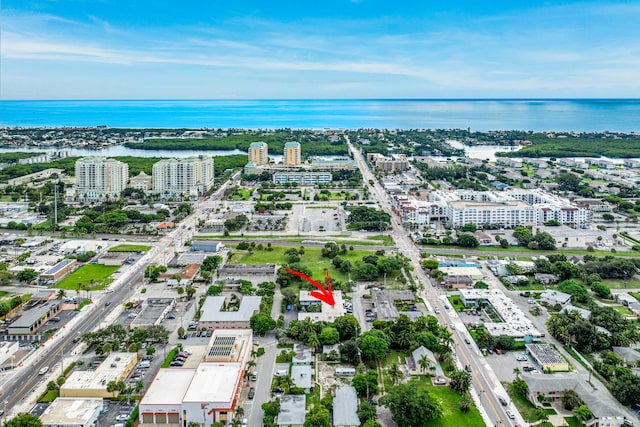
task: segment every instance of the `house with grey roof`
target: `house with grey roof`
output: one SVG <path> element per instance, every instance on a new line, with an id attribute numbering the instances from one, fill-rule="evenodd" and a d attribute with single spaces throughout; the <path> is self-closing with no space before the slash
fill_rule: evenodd
<path id="1" fill-rule="evenodd" d="M 566 306 L 559 312 L 561 313 L 565 313 L 576 312 L 583 318 L 587 320 L 589 319 L 591 315 L 591 311 L 586 309 L 580 308 L 570 304 Z"/>
<path id="2" fill-rule="evenodd" d="M 333 403 L 333 423 L 334 427 L 356 427 L 361 426 L 357 412 L 358 406 L 358 401 L 355 388 L 350 386 L 336 388 Z"/>
<path id="3" fill-rule="evenodd" d="M 306 411 L 306 395 L 285 395 L 280 397 L 280 411 L 277 417 L 276 422 L 278 426 L 287 427 L 303 427 L 305 421 Z"/>
<path id="4" fill-rule="evenodd" d="M 312 380 L 313 368 L 309 365 L 291 365 L 291 378 L 296 387 L 304 389 L 305 393 L 309 393 L 312 388 Z"/>
<path id="5" fill-rule="evenodd" d="M 626 365 L 630 365 L 637 366 L 638 362 L 640 362 L 640 353 L 634 349 L 629 347 L 624 347 L 614 346 L 612 348 L 615 354 L 622 358 L 622 359 Z"/>
<path id="6" fill-rule="evenodd" d="M 547 400 L 556 401 L 560 400 L 567 389 L 575 390 L 585 404 L 591 411 L 594 417 L 588 425 L 595 425 L 620 426 L 624 416 L 617 401 L 608 393 L 603 393 L 593 389 L 581 376 L 571 373 L 547 375 L 533 374 L 524 373 L 521 377 L 527 383 L 528 389 L 527 399 L 535 405 L 539 406 L 538 396 L 543 394 Z M 598 423 L 599 420 L 620 420 L 617 424 Z"/>
<path id="7" fill-rule="evenodd" d="M 562 307 L 566 306 L 566 305 L 570 304 L 571 300 L 571 295 L 563 292 L 552 290 L 548 290 L 541 293 L 540 296 L 540 301 L 547 304 L 548 306 L 553 307 L 558 304 Z"/>
<path id="8" fill-rule="evenodd" d="M 439 375 L 445 375 L 435 356 L 433 352 L 423 346 L 420 346 L 413 351 L 410 359 L 407 364 L 409 368 L 409 373 L 412 375 L 422 375 L 431 373 L 435 373 L 437 377 Z M 420 365 L 420 361 L 422 357 L 426 357 L 430 362 L 431 369 L 427 372 L 422 371 Z"/>

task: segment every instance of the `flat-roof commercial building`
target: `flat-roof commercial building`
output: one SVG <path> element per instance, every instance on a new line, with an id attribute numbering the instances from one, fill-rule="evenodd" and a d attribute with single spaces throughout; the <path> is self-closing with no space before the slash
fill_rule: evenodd
<path id="1" fill-rule="evenodd" d="M 257 165 L 264 165 L 268 163 L 268 145 L 264 142 L 254 142 L 250 144 L 248 151 L 248 161 L 256 164 Z"/>
<path id="2" fill-rule="evenodd" d="M 355 388 L 350 386 L 344 386 L 336 388 L 333 403 L 333 423 L 334 427 L 357 427 L 361 425 L 357 414 L 358 404 L 357 394 Z"/>
<path id="3" fill-rule="evenodd" d="M 198 324 L 198 329 L 204 328 L 209 330 L 220 329 L 250 329 L 250 320 L 252 316 L 259 312 L 262 296 L 243 296 L 237 311 L 223 311 L 223 307 L 226 299 L 224 296 L 210 296 L 206 298 L 201 310 L 201 315 Z"/>
<path id="4" fill-rule="evenodd" d="M 459 291 L 461 302 L 467 307 L 477 307 L 480 303 L 485 304 L 490 304 L 494 309 L 497 315 L 501 318 L 502 322 L 485 322 L 484 325 L 489 334 L 496 336 L 505 335 L 514 337 L 518 341 L 526 341 L 530 342 L 541 338 L 545 335 L 538 331 L 533 324 L 517 306 L 500 289 L 460 289 Z"/>
<path id="5" fill-rule="evenodd" d="M 331 172 L 321 172 L 299 171 L 297 172 L 278 172 L 273 174 L 273 183 L 278 184 L 296 184 L 300 186 L 305 186 L 323 184 L 330 184 L 333 178 Z"/>
<path id="6" fill-rule="evenodd" d="M 249 328 L 241 330 L 216 330 L 210 342 L 203 361 L 194 368 L 171 368 L 161 369 L 151 383 L 146 393 L 140 402 L 140 424 L 161 424 L 188 425 L 191 421 L 203 425 L 210 425 L 216 422 L 227 422 L 231 420 L 237 406 L 247 362 L 249 359 L 252 346 L 252 332 Z"/>
<path id="7" fill-rule="evenodd" d="M 60 397 L 105 398 L 110 398 L 118 395 L 118 392 L 107 392 L 107 384 L 111 381 L 117 382 L 126 378 L 135 367 L 137 363 L 137 353 L 114 352 L 109 354 L 105 360 L 94 370 L 82 371 L 75 369 L 60 388 Z"/>
<path id="8" fill-rule="evenodd" d="M 168 313 L 175 307 L 176 302 L 176 298 L 151 298 L 144 301 L 142 310 L 131 323 L 129 327 L 147 327 L 160 324 Z"/>
<path id="9" fill-rule="evenodd" d="M 306 395 L 285 395 L 280 397 L 280 411 L 276 419 L 277 426 L 288 427 L 301 427 L 304 425 L 306 413 Z"/>
<path id="10" fill-rule="evenodd" d="M 17 313 L 21 316 L 8 326 L 8 333 L 17 335 L 24 334 L 31 334 L 33 333 L 61 310 L 62 305 L 62 301 L 58 300 L 52 300 L 48 301 L 44 301 L 33 306 L 26 305 Z"/>
<path id="11" fill-rule="evenodd" d="M 72 271 L 77 265 L 77 260 L 75 259 L 66 258 L 61 261 L 44 272 L 40 276 L 40 281 L 42 282 L 51 280 L 56 281 L 62 278 Z"/>
<path id="12" fill-rule="evenodd" d="M 91 427 L 97 424 L 99 415 L 103 412 L 103 399 L 99 398 L 57 398 L 48 406 L 40 417 L 43 427 Z"/>
<path id="13" fill-rule="evenodd" d="M 311 296 L 309 291 L 300 291 L 299 298 L 300 304 L 304 306 L 315 305 L 320 305 L 320 312 L 298 312 L 298 320 L 302 320 L 309 318 L 315 322 L 321 321 L 332 322 L 338 317 L 345 315 L 346 313 L 343 303 L 342 292 L 333 290 L 335 305 L 331 306 Z"/>
<path id="14" fill-rule="evenodd" d="M 536 362 L 541 366 L 544 371 L 549 371 L 553 372 L 560 371 L 569 371 L 569 365 L 566 359 L 554 348 L 550 345 L 546 344 L 527 344 L 526 347 L 527 352 L 532 358 Z"/>

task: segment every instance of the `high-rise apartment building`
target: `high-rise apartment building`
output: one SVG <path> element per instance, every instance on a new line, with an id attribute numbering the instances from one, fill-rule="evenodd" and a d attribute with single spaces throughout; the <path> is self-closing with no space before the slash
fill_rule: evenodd
<path id="1" fill-rule="evenodd" d="M 154 164 L 152 175 L 152 184 L 153 192 L 171 195 L 176 194 L 192 197 L 202 194 L 209 190 L 213 184 L 214 180 L 214 162 L 212 157 L 203 155 L 195 157 L 163 160 Z"/>
<path id="2" fill-rule="evenodd" d="M 108 198 L 118 198 L 121 192 L 126 188 L 129 178 L 129 169 L 128 164 L 112 159 L 104 157 L 86 157 L 76 161 L 75 166 L 75 183 L 74 187 L 75 197 L 80 201 L 91 201 L 102 200 Z"/>
<path id="3" fill-rule="evenodd" d="M 252 162 L 258 165 L 264 165 L 268 164 L 268 145 L 264 142 L 255 142 L 250 144 L 248 151 L 248 162 Z"/>
<path id="4" fill-rule="evenodd" d="M 301 165 L 301 147 L 300 143 L 294 141 L 290 141 L 285 144 L 284 148 L 284 152 L 283 161 L 284 165 Z"/>

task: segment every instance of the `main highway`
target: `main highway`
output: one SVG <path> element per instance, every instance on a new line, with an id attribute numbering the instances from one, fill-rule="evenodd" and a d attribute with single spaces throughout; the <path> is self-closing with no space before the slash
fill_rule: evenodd
<path id="1" fill-rule="evenodd" d="M 429 309 L 439 308 L 439 314 L 435 314 L 443 325 L 449 325 L 454 341 L 454 355 L 459 369 L 469 366 L 472 372 L 472 389 L 475 393 L 476 400 L 483 408 L 482 414 L 487 425 L 500 426 L 511 426 L 517 423 L 524 425 L 522 418 L 515 407 L 508 408 L 517 416 L 515 420 L 510 420 L 505 411 L 498 401 L 498 396 L 507 397 L 506 393 L 490 367 L 483 359 L 473 341 L 471 345 L 466 345 L 464 339 L 470 337 L 446 299 L 440 288 L 430 286 L 430 281 L 421 267 L 420 253 L 398 221 L 392 209 L 387 193 L 381 186 L 366 164 L 360 151 L 347 139 L 348 146 L 362 174 L 365 184 L 373 182 L 370 194 L 374 196 L 383 210 L 390 214 L 392 229 L 390 233 L 398 250 L 409 258 L 414 268 L 414 274 L 422 284 L 419 294 L 425 301 Z"/>

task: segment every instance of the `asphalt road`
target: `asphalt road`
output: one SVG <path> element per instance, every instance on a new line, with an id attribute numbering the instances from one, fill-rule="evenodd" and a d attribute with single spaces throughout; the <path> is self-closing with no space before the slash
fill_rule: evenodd
<path id="1" fill-rule="evenodd" d="M 440 298 L 439 291 L 429 285 L 429 280 L 420 266 L 420 252 L 409 238 L 408 234 L 398 222 L 396 216 L 392 211 L 388 195 L 373 175 L 366 164 L 361 153 L 347 140 L 348 145 L 361 171 L 365 184 L 373 180 L 371 195 L 376 198 L 383 210 L 390 214 L 392 229 L 390 233 L 399 251 L 410 259 L 414 268 L 413 274 L 424 284 L 423 290 L 420 295 L 431 308 L 440 307 L 439 319 L 443 325 L 450 325 L 454 322 L 448 310 L 444 310 L 444 305 Z M 452 331 L 455 344 L 454 352 L 457 357 L 458 368 L 462 368 L 466 365 L 470 365 L 472 370 L 472 388 L 476 395 L 476 401 L 484 408 L 485 416 L 485 421 L 493 425 L 511 426 L 518 422 L 522 424 L 522 418 L 515 408 L 511 408 L 516 415 L 516 420 L 510 420 L 497 400 L 496 393 L 490 390 L 497 390 L 501 387 L 490 367 L 473 352 L 471 348 L 464 343 L 464 338 L 461 334 L 466 333 L 466 329 L 456 328 Z M 455 253 L 461 253 L 458 249 Z"/>

